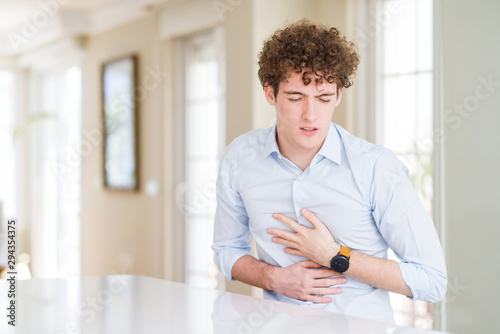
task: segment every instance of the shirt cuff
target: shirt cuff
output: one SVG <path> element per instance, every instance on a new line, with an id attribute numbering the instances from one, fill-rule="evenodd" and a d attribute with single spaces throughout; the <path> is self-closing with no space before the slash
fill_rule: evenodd
<path id="1" fill-rule="evenodd" d="M 215 261 L 219 267 L 221 271 L 226 277 L 230 281 L 235 281 L 232 276 L 232 269 L 236 261 L 242 257 L 246 255 L 251 255 L 250 251 L 243 249 L 239 249 L 229 248 L 219 252 L 219 261 Z"/>
<path id="2" fill-rule="evenodd" d="M 426 302 L 433 303 L 440 301 L 444 296 L 446 292 L 447 279 L 446 274 L 443 274 L 431 268 L 427 268 L 430 270 L 426 270 L 419 265 L 407 262 L 398 262 L 403 280 L 410 289 L 413 297 L 407 297 L 411 300 L 421 300 Z"/>

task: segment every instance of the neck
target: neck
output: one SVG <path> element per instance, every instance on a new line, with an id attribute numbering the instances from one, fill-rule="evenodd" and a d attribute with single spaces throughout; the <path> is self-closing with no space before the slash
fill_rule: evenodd
<path id="1" fill-rule="evenodd" d="M 317 152 L 313 154 L 308 156 L 303 155 L 299 155 L 296 157 L 289 157 L 284 154 L 283 155 L 292 162 L 303 171 L 307 169 L 311 162 Z"/>
<path id="2" fill-rule="evenodd" d="M 303 171 L 309 166 L 316 153 L 320 150 L 321 146 L 316 149 L 308 150 L 302 150 L 290 147 L 284 143 L 279 141 L 278 134 L 277 139 L 278 146 L 282 155 L 293 163 Z"/>

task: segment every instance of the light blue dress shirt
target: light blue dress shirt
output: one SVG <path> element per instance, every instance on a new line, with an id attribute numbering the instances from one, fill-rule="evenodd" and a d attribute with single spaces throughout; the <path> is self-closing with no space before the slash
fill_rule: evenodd
<path id="1" fill-rule="evenodd" d="M 328 134 L 320 150 L 314 157 L 309 167 L 303 171 L 281 154 L 276 139 L 276 127 L 254 130 L 235 139 L 227 148 L 221 162 L 217 184 L 217 205 L 213 246 L 215 262 L 226 277 L 233 281 L 231 271 L 235 262 L 244 255 L 251 255 L 251 235 L 254 239 L 259 260 L 275 266 L 285 267 L 307 259 L 285 253 L 282 245 L 273 243 L 267 229 L 272 227 L 292 231 L 283 223 L 273 218 L 272 214 L 278 212 L 284 214 L 305 226 L 313 227 L 300 213 L 301 208 L 308 208 L 328 227 L 338 243 L 360 252 L 380 258 L 386 258 L 389 246 L 400 260 L 399 265 L 404 281 L 412 291 L 413 299 L 434 302 L 441 300 L 446 292 L 447 274 L 442 249 L 433 222 L 421 203 L 409 180 L 407 168 L 400 162 L 392 151 L 349 134 L 344 128 L 332 123 Z M 333 302 L 326 304 L 319 304 L 297 300 L 272 291 L 264 291 L 265 298 L 378 320 L 394 322 L 388 292 L 371 286 L 346 276 L 348 282 L 339 286 L 344 290 L 340 295 L 331 295 Z"/>

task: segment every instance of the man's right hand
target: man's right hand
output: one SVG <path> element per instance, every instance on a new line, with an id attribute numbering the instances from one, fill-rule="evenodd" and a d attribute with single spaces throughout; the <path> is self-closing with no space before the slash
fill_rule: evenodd
<path id="1" fill-rule="evenodd" d="M 305 301 L 311 301 L 317 303 L 328 303 L 332 302 L 332 298 L 328 297 L 321 297 L 324 295 L 333 295 L 342 293 L 342 289 L 337 287 L 329 287 L 336 285 L 346 283 L 346 278 L 342 276 L 334 277 L 332 272 L 327 269 L 320 269 L 322 266 L 312 261 L 302 261 L 284 268 L 270 266 L 268 270 L 270 289 L 289 297 Z"/>

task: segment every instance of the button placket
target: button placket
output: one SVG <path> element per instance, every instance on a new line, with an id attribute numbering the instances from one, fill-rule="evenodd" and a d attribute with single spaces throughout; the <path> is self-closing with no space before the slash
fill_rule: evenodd
<path id="1" fill-rule="evenodd" d="M 293 202 L 296 215 L 298 223 L 305 226 L 310 226 L 310 224 L 302 215 L 300 211 L 307 205 L 306 193 L 304 187 L 305 183 L 305 179 L 308 173 L 308 169 L 301 174 L 301 175 L 296 178 L 293 184 Z"/>

